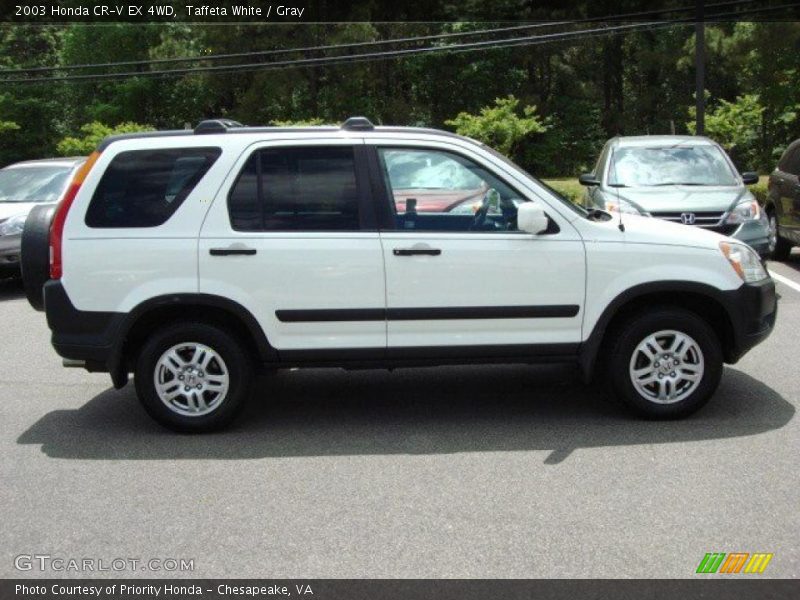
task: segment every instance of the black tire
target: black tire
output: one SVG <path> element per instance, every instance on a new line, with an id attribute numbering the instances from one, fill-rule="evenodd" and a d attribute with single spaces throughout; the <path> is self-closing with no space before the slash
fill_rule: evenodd
<path id="1" fill-rule="evenodd" d="M 769 258 L 776 261 L 786 261 L 789 257 L 793 245 L 780 236 L 780 229 L 774 209 L 769 211 L 768 212 L 768 219 L 770 223 L 770 229 L 773 225 L 776 229 L 776 235 L 775 246 L 771 251 Z"/>
<path id="2" fill-rule="evenodd" d="M 21 239 L 21 256 L 20 260 L 24 291 L 31 306 L 38 311 L 44 310 L 43 286 L 50 279 L 49 250 L 49 233 L 56 206 L 51 204 L 33 207 L 26 219 Z"/>
<path id="3" fill-rule="evenodd" d="M 695 313 L 676 307 L 657 307 L 636 314 L 616 327 L 604 349 L 606 353 L 604 364 L 607 371 L 606 381 L 611 394 L 621 400 L 638 415 L 651 419 L 674 419 L 688 416 L 706 404 L 718 387 L 723 369 L 723 356 L 719 339 L 708 323 Z M 641 394 L 635 386 L 629 371 L 637 346 L 653 333 L 670 330 L 687 335 L 694 340 L 699 348 L 704 364 L 703 374 L 690 392 L 687 387 L 685 398 L 669 403 L 660 403 Z M 655 386 L 661 385 L 654 381 Z"/>
<path id="4" fill-rule="evenodd" d="M 250 396 L 254 375 L 253 360 L 240 340 L 217 326 L 197 322 L 177 323 L 156 332 L 146 341 L 139 354 L 135 369 L 135 385 L 138 397 L 147 413 L 165 427 L 182 433 L 198 433 L 218 430 L 229 424 L 240 413 Z M 165 352 L 178 344 L 202 343 L 221 357 L 228 374 L 228 388 L 217 406 L 207 413 L 200 415 L 190 415 L 182 414 L 162 401 L 156 389 L 155 378 L 159 361 Z M 214 394 L 209 385 L 205 393 Z M 209 370 L 215 366 L 213 362 Z"/>

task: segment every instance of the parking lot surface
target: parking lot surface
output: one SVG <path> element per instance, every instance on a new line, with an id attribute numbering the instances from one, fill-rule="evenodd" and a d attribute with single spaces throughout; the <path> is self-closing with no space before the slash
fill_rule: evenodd
<path id="1" fill-rule="evenodd" d="M 781 297 L 776 331 L 737 365 L 726 367 L 721 386 L 711 403 L 687 421 L 640 422 L 581 382 L 575 369 L 567 366 L 479 366 L 355 372 L 332 370 L 287 371 L 261 382 L 254 402 L 232 430 L 213 435 L 181 436 L 162 429 L 142 412 L 131 385 L 115 392 L 106 375 L 64 369 L 50 345 L 44 315 L 31 310 L 16 284 L 0 283 L 0 500 L 2 511 L 0 577 L 80 576 L 295 577 L 516 577 L 691 577 L 706 552 L 767 552 L 775 554 L 762 577 L 800 577 L 800 519 L 797 457 L 800 453 L 800 425 L 795 414 L 800 400 L 800 254 L 786 264 L 771 264 Z M 16 570 L 14 557 L 33 554 L 112 561 L 116 558 L 193 559 L 194 571 L 170 573 L 146 570 L 92 573 Z"/>

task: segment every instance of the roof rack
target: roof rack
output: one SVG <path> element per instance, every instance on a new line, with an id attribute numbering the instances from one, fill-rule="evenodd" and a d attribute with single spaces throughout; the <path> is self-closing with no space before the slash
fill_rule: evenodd
<path id="1" fill-rule="evenodd" d="M 227 129 L 244 127 L 240 122 L 227 119 L 210 119 L 201 121 L 194 129 L 194 134 L 201 134 L 224 133 L 229 130 Z"/>
<path id="2" fill-rule="evenodd" d="M 352 131 L 365 131 L 374 129 L 373 123 L 365 117 L 361 116 L 355 116 L 347 119 L 341 126 L 341 130 Z"/>

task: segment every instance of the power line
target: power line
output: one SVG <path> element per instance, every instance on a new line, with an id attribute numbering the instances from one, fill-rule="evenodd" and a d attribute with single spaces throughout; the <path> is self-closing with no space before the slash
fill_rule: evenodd
<path id="1" fill-rule="evenodd" d="M 580 39 L 643 30 L 650 30 L 677 25 L 693 23 L 692 17 L 668 21 L 655 21 L 565 32 L 505 39 L 426 47 L 338 56 L 317 57 L 282 61 L 249 63 L 234 65 L 216 65 L 201 67 L 155 71 L 140 71 L 117 73 L 70 75 L 48 78 L 29 79 L 25 78 L 1 79 L 0 84 L 81 81 L 100 81 L 131 77 L 158 77 L 199 73 L 236 72 L 322 66 L 346 63 L 389 59 L 438 52 L 465 52 L 488 49 L 496 49 L 556 42 L 575 38 Z M 778 6 L 710 15 L 709 19 L 746 14 L 760 14 L 764 12 L 800 6 L 800 2 Z"/>
<path id="2" fill-rule="evenodd" d="M 353 43 L 292 48 L 201 56 L 113 62 L 41 67 L 6 69 L 0 69 L 0 75 L 42 73 L 126 66 L 146 66 L 151 65 L 215 61 L 237 58 L 272 56 L 295 53 L 350 49 L 393 44 L 405 44 L 415 42 L 464 37 L 473 37 L 492 34 L 585 23 L 622 20 L 633 18 L 681 12 L 693 10 L 691 5 L 680 8 L 646 11 L 579 19 L 575 20 L 540 23 L 462 32 L 453 32 L 431 35 Z M 708 5 L 706 8 L 752 4 L 756 0 L 731 0 Z"/>

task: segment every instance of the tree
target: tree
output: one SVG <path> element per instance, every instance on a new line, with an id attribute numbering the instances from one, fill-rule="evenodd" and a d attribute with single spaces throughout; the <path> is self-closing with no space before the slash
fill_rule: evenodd
<path id="1" fill-rule="evenodd" d="M 723 99 L 706 115 L 706 134 L 722 145 L 731 155 L 736 163 L 741 166 L 756 164 L 758 152 L 759 131 L 764 107 L 760 104 L 758 95 L 748 94 L 736 98 L 735 102 L 730 102 Z M 695 110 L 693 106 L 689 111 L 692 120 L 687 123 L 687 127 L 692 134 L 696 133 Z"/>
<path id="2" fill-rule="evenodd" d="M 153 127 L 131 122 L 127 122 L 111 127 L 97 121 L 83 125 L 80 129 L 82 136 L 78 137 L 68 136 L 59 141 L 56 147 L 57 154 L 64 156 L 76 156 L 87 155 L 94 151 L 102 139 L 110 135 L 146 131 L 150 131 L 154 129 Z"/>
<path id="3" fill-rule="evenodd" d="M 540 119 L 536 114 L 536 106 L 525 106 L 522 110 L 522 116 L 518 114 L 519 100 L 512 95 L 505 98 L 496 98 L 494 106 L 484 106 L 478 114 L 460 113 L 453 119 L 447 120 L 445 124 L 452 126 L 458 134 L 473 138 L 487 144 L 506 155 L 512 155 L 521 141 L 531 134 L 545 132 L 549 127 L 548 121 Z"/>

